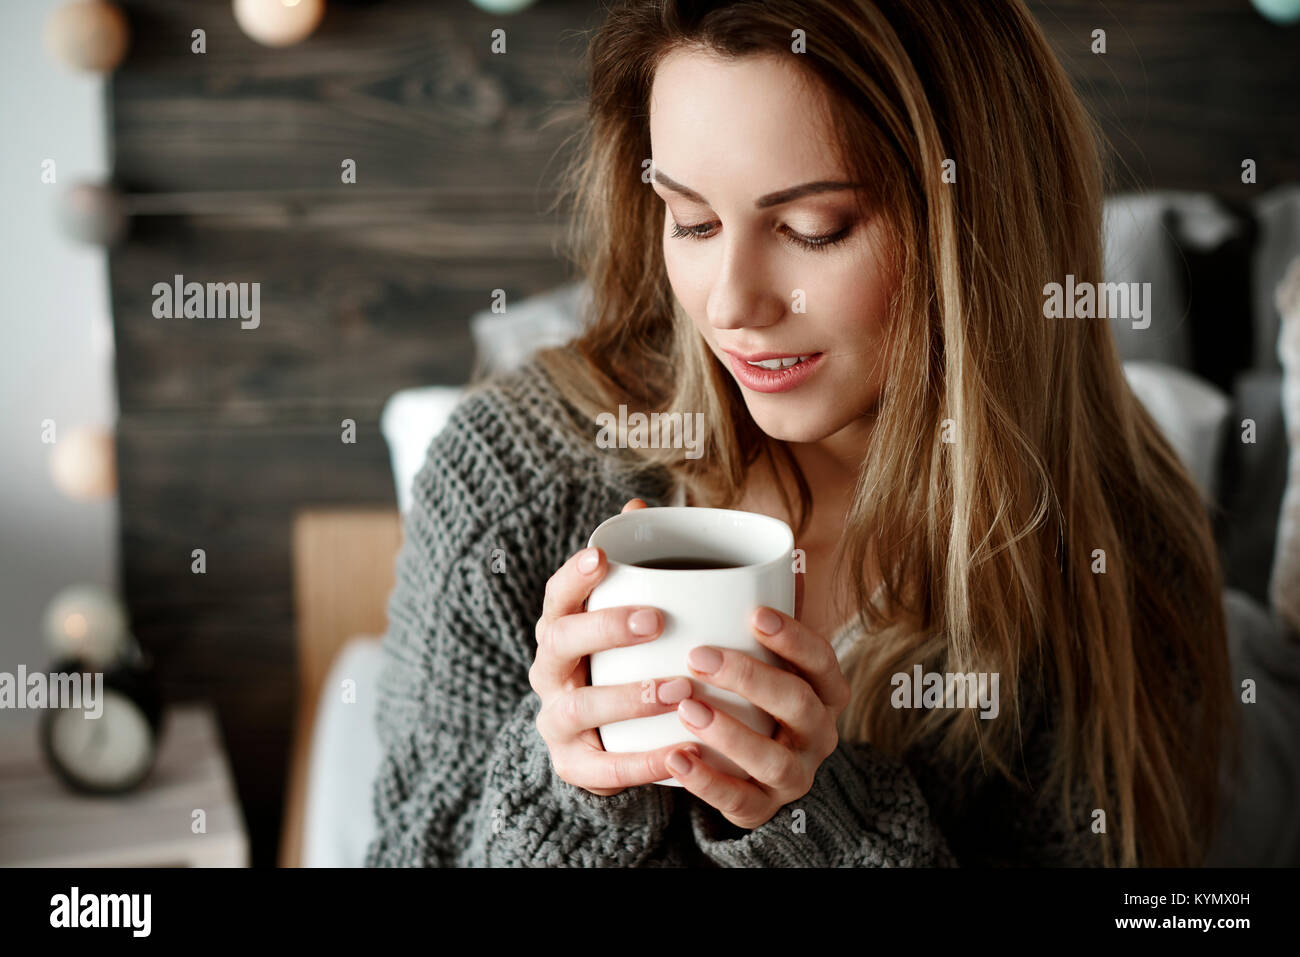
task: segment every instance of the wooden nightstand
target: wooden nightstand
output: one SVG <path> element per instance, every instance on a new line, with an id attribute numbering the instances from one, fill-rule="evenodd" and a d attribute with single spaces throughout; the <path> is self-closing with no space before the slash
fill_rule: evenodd
<path id="1" fill-rule="evenodd" d="M 141 787 L 124 795 L 108 797 L 84 796 L 70 791 L 55 777 L 40 752 L 34 727 L 0 738 L 0 866 L 83 867 L 148 866 L 247 867 L 248 840 L 213 709 L 207 704 L 169 705 L 163 712 L 158 761 Z M 192 833 L 195 809 L 202 809 L 206 816 L 206 833 Z"/>

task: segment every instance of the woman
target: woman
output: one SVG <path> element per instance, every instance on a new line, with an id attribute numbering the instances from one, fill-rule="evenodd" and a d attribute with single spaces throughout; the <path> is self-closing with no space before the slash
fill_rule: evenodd
<path id="1" fill-rule="evenodd" d="M 1219 574 L 1210 527 L 1193 482 L 1127 386 L 1106 319 L 1047 318 L 1046 284 L 1101 282 L 1102 175 L 1096 133 L 1039 30 L 1019 1 L 952 4 L 931 0 L 716 3 L 635 0 L 615 6 L 591 43 L 590 123 L 569 183 L 577 195 L 576 250 L 594 297 L 581 338 L 473 391 L 435 442 L 415 488 L 391 611 L 379 725 L 388 751 L 375 789 L 379 828 L 368 863 L 660 866 L 1049 864 L 1190 865 L 1202 861 L 1218 816 L 1217 780 L 1234 724 Z M 639 686 L 587 688 L 586 654 L 655 637 L 663 623 L 653 608 L 583 612 L 583 600 L 607 569 L 604 555 L 581 548 L 593 527 L 627 502 L 741 508 L 787 519 L 807 562 L 797 617 L 756 609 L 755 636 L 788 665 L 769 669 L 732 650 L 693 658 L 691 675 L 663 676 L 649 702 Z M 603 723 L 670 711 L 751 774 L 744 783 L 707 766 L 680 745 L 638 755 L 605 754 L 595 729 Z M 705 413 L 704 451 L 597 447 L 597 415 L 627 410 Z M 901 708 L 893 687 L 919 665 L 922 671 L 999 676 L 997 718 L 960 708 Z M 702 682 L 735 691 L 778 718 L 778 734 L 765 740 L 690 697 Z M 672 774 L 683 789 L 650 785 Z"/>

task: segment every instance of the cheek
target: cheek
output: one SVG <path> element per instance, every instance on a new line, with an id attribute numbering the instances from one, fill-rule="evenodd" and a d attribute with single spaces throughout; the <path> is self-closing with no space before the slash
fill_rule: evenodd
<path id="1" fill-rule="evenodd" d="M 883 276 L 870 264 L 864 265 L 860 262 L 822 286 L 825 296 L 822 302 L 808 304 L 808 313 L 823 317 L 822 325 L 833 342 L 844 344 L 853 343 L 860 349 L 864 344 L 877 341 L 883 334 L 888 318 L 888 305 L 891 289 L 887 277 Z"/>
<path id="2" fill-rule="evenodd" d="M 702 330 L 708 324 L 705 317 L 709 288 L 709 280 L 700 263 L 700 257 L 694 257 L 680 248 L 686 241 L 669 238 L 664 241 L 664 266 L 672 292 L 686 312 Z"/>
<path id="3" fill-rule="evenodd" d="M 851 277 L 846 276 L 843 287 L 846 300 L 844 314 L 858 317 L 852 336 L 858 340 L 877 340 L 883 336 L 889 320 L 889 307 L 896 285 L 896 277 L 883 249 L 884 237 L 877 227 L 871 231 L 865 254 Z"/>
<path id="4" fill-rule="evenodd" d="M 670 239 L 664 243 L 664 264 L 671 293 L 693 325 L 704 339 L 712 345 L 712 330 L 706 318 L 707 289 L 700 278 L 692 273 L 690 260 L 674 249 L 679 243 Z"/>

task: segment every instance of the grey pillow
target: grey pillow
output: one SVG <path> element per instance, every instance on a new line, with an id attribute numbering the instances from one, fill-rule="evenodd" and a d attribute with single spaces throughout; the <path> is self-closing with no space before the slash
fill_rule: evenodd
<path id="1" fill-rule="evenodd" d="M 1276 543 L 1278 519 L 1286 482 L 1288 446 L 1281 399 L 1282 379 L 1280 372 L 1248 372 L 1236 378 L 1232 395 L 1233 407 L 1225 437 L 1222 485 L 1222 548 L 1226 585 L 1240 589 L 1262 604 L 1268 605 L 1268 588 Z M 1242 442 L 1242 420 L 1251 418 L 1255 425 L 1254 443 Z"/>
<path id="2" fill-rule="evenodd" d="M 1241 721 L 1242 767 L 1235 779 L 1224 773 L 1223 783 L 1228 797 L 1219 832 L 1206 861 L 1206 867 L 1300 866 L 1300 816 L 1295 813 L 1300 804 L 1300 667 L 1300 643 L 1290 636 L 1278 618 L 1247 596 L 1230 589 L 1223 594 L 1233 679 Z M 1244 678 L 1255 682 L 1255 703 L 1239 702 Z"/>

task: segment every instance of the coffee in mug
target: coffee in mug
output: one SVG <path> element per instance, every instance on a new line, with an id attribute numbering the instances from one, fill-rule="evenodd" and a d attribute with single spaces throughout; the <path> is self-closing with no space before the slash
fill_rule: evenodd
<path id="1" fill-rule="evenodd" d="M 681 570 L 700 570 L 741 567 L 735 563 L 722 563 L 714 560 L 693 558 L 689 556 L 681 556 L 645 560 L 633 563 L 638 567 L 649 568 Z"/>
<path id="2" fill-rule="evenodd" d="M 663 618 L 663 628 L 658 638 L 646 643 L 603 650 L 589 656 L 592 686 L 666 680 L 681 675 L 693 681 L 692 697 L 743 722 L 757 733 L 770 737 L 776 727 L 775 719 L 740 696 L 692 677 L 686 660 L 690 649 L 701 645 L 734 648 L 777 668 L 786 665 L 755 639 L 750 622 L 757 607 L 763 605 L 794 615 L 793 533 L 785 522 L 769 516 L 736 510 L 689 507 L 661 507 L 630 510 L 605 521 L 592 533 L 588 544 L 606 552 L 609 570 L 588 597 L 588 611 L 620 606 L 657 607 Z M 676 743 L 697 742 L 702 759 L 717 769 L 746 781 L 749 773 L 696 737 L 674 712 L 616 722 L 598 728 L 604 748 L 611 753 L 648 751 Z M 681 786 L 674 778 L 653 783 Z"/>

